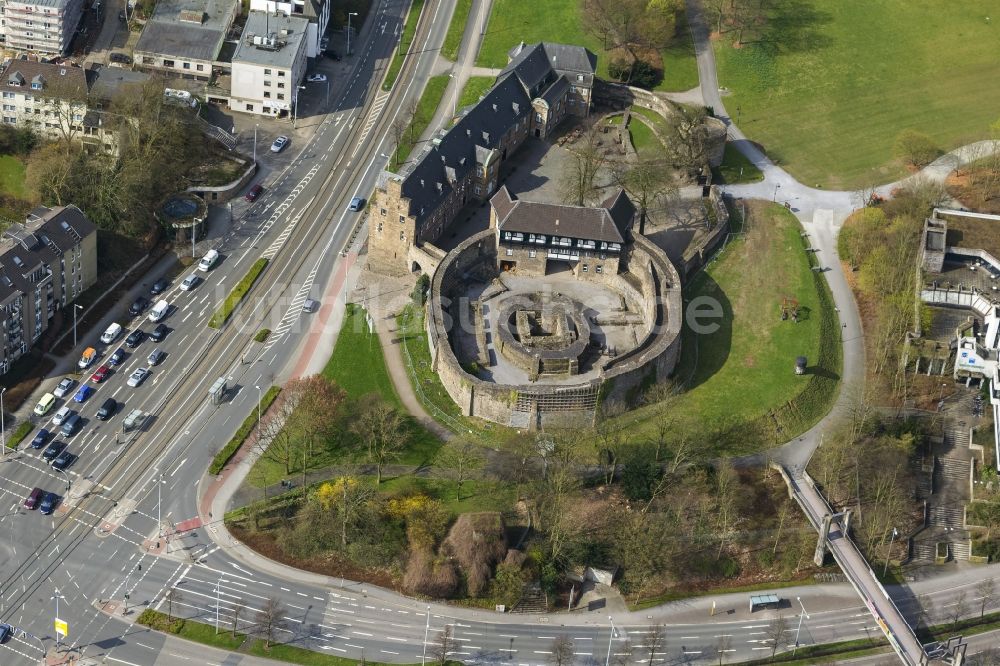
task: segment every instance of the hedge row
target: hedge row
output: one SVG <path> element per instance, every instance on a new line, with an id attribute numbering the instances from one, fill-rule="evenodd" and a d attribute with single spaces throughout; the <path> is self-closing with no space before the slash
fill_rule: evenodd
<path id="1" fill-rule="evenodd" d="M 258 415 L 255 409 L 247 417 L 231 439 L 215 456 L 209 468 L 209 473 L 215 475 L 220 473 L 224 467 L 232 458 L 242 445 L 257 424 Z M 281 389 L 277 386 L 271 386 L 261 398 L 260 407 L 261 414 L 265 412 L 277 397 Z"/>
<path id="2" fill-rule="evenodd" d="M 10 449 L 16 449 L 20 442 L 30 433 L 33 428 L 33 424 L 29 421 L 24 421 L 14 430 L 10 437 L 6 439 L 6 446 Z"/>
<path id="3" fill-rule="evenodd" d="M 268 263 L 268 259 L 260 257 L 251 267 L 246 274 L 227 296 L 222 305 L 213 315 L 207 326 L 218 329 L 224 325 L 252 287 Z"/>

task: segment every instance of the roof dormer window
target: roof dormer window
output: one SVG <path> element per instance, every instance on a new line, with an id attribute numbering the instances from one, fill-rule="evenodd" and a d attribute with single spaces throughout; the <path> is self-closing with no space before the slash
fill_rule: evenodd
<path id="1" fill-rule="evenodd" d="M 37 75 L 32 79 L 31 86 L 31 90 L 42 90 L 44 85 L 44 81 L 41 75 Z"/>
<path id="2" fill-rule="evenodd" d="M 24 82 L 24 78 L 19 72 L 15 72 L 9 77 L 8 81 L 8 85 L 12 87 L 21 87 Z"/>

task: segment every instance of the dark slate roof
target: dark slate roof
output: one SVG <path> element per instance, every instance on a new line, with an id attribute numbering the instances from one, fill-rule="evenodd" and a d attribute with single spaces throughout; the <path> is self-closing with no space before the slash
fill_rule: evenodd
<path id="1" fill-rule="evenodd" d="M 123 68 L 97 65 L 93 65 L 86 71 L 91 94 L 95 99 L 109 101 L 124 93 L 133 93 L 150 79 L 150 75 L 146 73 Z"/>
<path id="2" fill-rule="evenodd" d="M 515 206 L 516 198 L 509 191 L 505 184 L 494 195 L 490 200 L 491 205 L 496 213 L 498 221 L 503 220 Z"/>
<path id="3" fill-rule="evenodd" d="M 637 210 L 624 190 L 622 189 L 601 203 L 601 208 L 607 209 L 611 217 L 620 230 L 626 230 L 631 226 Z"/>
<path id="4" fill-rule="evenodd" d="M 551 107 L 568 89 L 570 85 L 566 78 L 564 76 L 560 76 L 540 97 Z"/>
<path id="5" fill-rule="evenodd" d="M 498 219 L 498 228 L 503 231 L 543 234 L 590 240 L 620 243 L 624 243 L 624 234 L 633 219 L 628 210 L 635 211 L 625 192 L 621 190 L 614 198 L 613 208 L 600 207 L 592 208 L 515 200 L 505 215 L 496 207 Z M 506 201 L 502 198 L 497 201 L 502 207 Z M 491 201 L 492 205 L 497 198 L 496 194 Z"/>
<path id="6" fill-rule="evenodd" d="M 29 213 L 24 224 L 13 224 L 3 233 L 0 245 L 0 300 L 6 300 L 14 288 L 26 294 L 34 288 L 27 276 L 42 264 L 54 262 L 68 249 L 79 242 L 82 238 L 96 231 L 95 225 L 74 205 L 61 208 L 51 209 L 43 207 L 36 208 Z"/>
<path id="7" fill-rule="evenodd" d="M 528 117 L 531 112 L 530 100 L 516 77 L 507 77 L 496 85 L 451 129 L 439 139 L 435 139 L 435 145 L 418 159 L 404 179 L 401 187 L 403 197 L 410 199 L 410 214 L 420 219 L 424 214 L 432 212 L 452 190 L 448 170 L 452 170 L 454 179 L 461 179 L 476 165 L 477 150 L 482 156 L 482 149 L 495 149 L 499 144 L 500 138 L 523 117 Z M 442 186 L 439 192 L 437 183 Z"/>
<path id="8" fill-rule="evenodd" d="M 0 88 L 5 91 L 19 92 L 28 95 L 39 94 L 31 88 L 32 81 L 41 81 L 43 93 L 61 98 L 68 97 L 85 98 L 88 91 L 85 69 L 64 64 L 56 64 L 28 61 L 14 60 L 4 70 L 0 70 Z M 20 81 L 20 86 L 11 85 L 11 81 Z"/>
<path id="9" fill-rule="evenodd" d="M 502 77 L 512 72 L 519 77 L 527 89 L 533 90 L 547 79 L 556 79 L 555 75 L 564 73 L 593 75 L 596 71 L 597 61 L 596 55 L 583 47 L 547 42 L 542 42 L 530 45 L 521 44 L 510 52 L 511 60 L 498 76 Z"/>

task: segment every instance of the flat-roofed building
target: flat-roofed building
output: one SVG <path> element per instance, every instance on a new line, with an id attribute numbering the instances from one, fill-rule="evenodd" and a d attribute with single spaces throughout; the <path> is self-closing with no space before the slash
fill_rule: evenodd
<path id="1" fill-rule="evenodd" d="M 306 36 L 306 51 L 308 57 L 316 57 L 321 53 L 320 41 L 324 34 L 329 23 L 331 10 L 331 0 L 250 0 L 250 11 L 260 11 L 272 14 L 279 13 L 294 17 L 306 18 L 309 24 Z"/>
<path id="2" fill-rule="evenodd" d="M 159 0 L 152 16 L 146 23 L 135 47 L 134 64 L 138 68 L 169 73 L 189 79 L 207 81 L 212 77 L 213 66 L 217 61 L 227 35 L 239 10 L 239 3 L 235 0 Z"/>
<path id="3" fill-rule="evenodd" d="M 0 25 L 5 47 L 10 50 L 63 55 L 67 53 L 83 12 L 84 0 L 6 0 L 0 3 Z"/>
<path id="4" fill-rule="evenodd" d="M 255 11 L 250 11 L 240 41 L 232 59 L 232 73 L 230 110 L 277 117 L 290 114 L 297 100 L 298 87 L 305 74 L 307 62 L 307 40 L 309 21 L 305 18 Z"/>

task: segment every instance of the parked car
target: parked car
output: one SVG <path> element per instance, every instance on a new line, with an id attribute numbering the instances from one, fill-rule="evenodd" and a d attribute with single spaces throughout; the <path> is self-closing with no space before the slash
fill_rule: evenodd
<path id="1" fill-rule="evenodd" d="M 120 10 L 118 14 L 118 18 L 120 22 L 124 22 L 127 21 L 127 15 L 125 10 Z"/>
<path id="2" fill-rule="evenodd" d="M 283 135 L 277 137 L 272 144 L 270 148 L 271 152 L 278 153 L 282 151 L 290 142 L 289 138 Z"/>
<path id="3" fill-rule="evenodd" d="M 253 202 L 257 200 L 263 192 L 264 188 L 261 184 L 255 184 L 246 194 L 244 198 L 248 202 Z"/>
<path id="4" fill-rule="evenodd" d="M 158 348 L 152 351 L 149 355 L 147 359 L 149 365 L 154 366 L 159 365 L 166 357 L 166 353 Z"/>
<path id="5" fill-rule="evenodd" d="M 79 414 L 75 413 L 65 421 L 61 427 L 61 433 L 66 437 L 70 437 L 83 425 L 83 421 Z"/>
<path id="6" fill-rule="evenodd" d="M 135 329 L 126 339 L 126 345 L 130 348 L 136 348 L 143 340 L 146 334 L 140 329 Z"/>
<path id="7" fill-rule="evenodd" d="M 104 381 L 109 375 L 111 371 L 109 365 L 102 365 L 95 371 L 91 377 L 91 381 L 94 383 L 100 383 Z"/>
<path id="8" fill-rule="evenodd" d="M 96 418 L 99 420 L 107 420 L 113 416 L 116 412 L 118 407 L 117 401 L 113 398 L 109 398 L 104 401 L 96 414 Z"/>
<path id="9" fill-rule="evenodd" d="M 65 450 L 66 446 L 64 442 L 56 440 L 51 443 L 42 453 L 42 458 L 50 461 L 54 459 Z"/>
<path id="10" fill-rule="evenodd" d="M 150 293 L 155 296 L 160 294 L 168 288 L 170 284 L 169 280 L 165 277 L 162 277 L 156 280 L 150 289 Z"/>
<path id="11" fill-rule="evenodd" d="M 101 341 L 103 344 L 110 345 L 120 334 L 122 330 L 122 326 L 116 322 L 111 324 L 101 336 Z"/>
<path id="12" fill-rule="evenodd" d="M 212 269 L 219 260 L 221 255 L 217 250 L 211 248 L 201 259 L 198 265 L 198 269 L 206 272 Z"/>
<path id="13" fill-rule="evenodd" d="M 52 433 L 44 428 L 38 431 L 30 444 L 31 449 L 40 449 L 45 446 Z"/>
<path id="14" fill-rule="evenodd" d="M 24 508 L 30 510 L 36 509 L 45 492 L 35 486 L 26 498 L 23 503 Z"/>
<path id="15" fill-rule="evenodd" d="M 108 360 L 108 366 L 114 367 L 120 364 L 125 360 L 127 356 L 127 352 L 123 348 L 119 347 L 111 355 Z"/>
<path id="16" fill-rule="evenodd" d="M 326 56 L 336 61 L 341 61 L 341 56 L 336 51 L 327 49 L 324 52 Z"/>
<path id="17" fill-rule="evenodd" d="M 54 396 L 58 398 L 62 398 L 66 396 L 70 390 L 74 387 L 76 383 L 75 379 L 68 377 L 64 377 L 53 391 Z"/>
<path id="18" fill-rule="evenodd" d="M 324 36 L 320 40 L 320 48 L 323 50 L 327 49 L 327 48 L 329 44 L 329 37 Z"/>
<path id="19" fill-rule="evenodd" d="M 74 396 L 73 400 L 78 403 L 83 403 L 94 393 L 95 389 L 88 385 L 82 385 L 78 390 Z"/>
<path id="20" fill-rule="evenodd" d="M 134 371 L 127 381 L 127 385 L 131 387 L 137 387 L 141 385 L 149 375 L 151 373 L 147 368 L 141 367 Z"/>
<path id="21" fill-rule="evenodd" d="M 312 299 L 306 299 L 303 304 L 303 310 L 308 313 L 314 313 L 319 309 L 320 305 L 319 301 Z"/>
<path id="22" fill-rule="evenodd" d="M 56 399 L 52 393 L 45 393 L 33 409 L 33 413 L 37 416 L 44 416 L 51 410 L 55 403 Z"/>
<path id="23" fill-rule="evenodd" d="M 132 58 L 126 54 L 118 52 L 115 52 L 110 54 L 109 60 L 113 63 L 115 63 L 127 65 L 132 63 Z"/>
<path id="24" fill-rule="evenodd" d="M 163 323 L 157 325 L 149 335 L 151 341 L 156 342 L 162 342 L 169 332 L 170 329 Z"/>
<path id="25" fill-rule="evenodd" d="M 61 470 L 65 470 L 76 460 L 77 456 L 67 451 L 65 451 L 52 461 L 51 465 L 54 469 Z"/>
<path id="26" fill-rule="evenodd" d="M 138 316 L 148 308 L 151 303 L 148 299 L 140 295 L 132 304 L 129 309 L 129 313 L 133 316 Z"/>
<path id="27" fill-rule="evenodd" d="M 89 367 L 96 359 L 98 355 L 96 350 L 92 347 L 88 347 L 83 353 L 78 363 L 78 368 L 83 370 Z"/>
<path id="28" fill-rule="evenodd" d="M 197 274 L 191 274 L 181 282 L 180 289 L 185 291 L 189 291 L 193 289 L 200 283 L 201 279 Z"/>
<path id="29" fill-rule="evenodd" d="M 306 80 L 309 82 L 327 82 L 327 77 L 323 74 L 316 73 L 307 75 Z"/>
<path id="30" fill-rule="evenodd" d="M 14 631 L 13 627 L 9 624 L 5 623 L 0 623 L 0 644 L 5 643 L 13 635 Z"/>
<path id="31" fill-rule="evenodd" d="M 76 412 L 67 406 L 64 406 L 58 410 L 52 419 L 52 423 L 57 426 L 62 425 L 63 422 Z"/>
<path id="32" fill-rule="evenodd" d="M 39 509 L 42 514 L 47 515 L 52 514 L 56 508 L 60 500 L 60 497 L 54 493 L 48 492 L 43 497 L 39 505 Z"/>
<path id="33" fill-rule="evenodd" d="M 354 196 L 351 201 L 348 208 L 349 211 L 360 211 L 364 206 L 365 202 L 365 198 Z"/>

